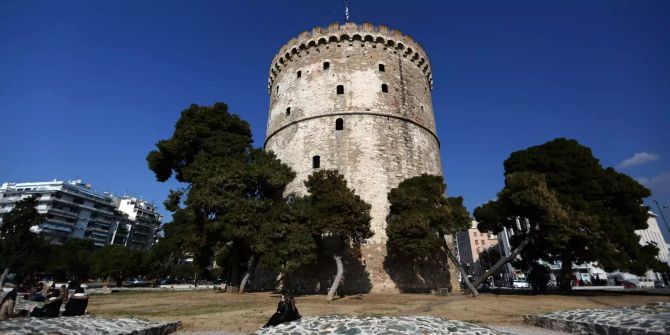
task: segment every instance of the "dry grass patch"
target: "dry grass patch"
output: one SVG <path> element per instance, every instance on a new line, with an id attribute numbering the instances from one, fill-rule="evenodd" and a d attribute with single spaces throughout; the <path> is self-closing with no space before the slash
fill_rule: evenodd
<path id="1" fill-rule="evenodd" d="M 461 295 L 445 297 L 415 294 L 365 294 L 346 297 L 327 303 L 324 296 L 300 296 L 296 298 L 298 308 L 303 316 L 324 315 L 332 314 L 373 316 L 390 315 L 428 315 L 487 324 L 513 324 L 522 322 L 523 315 L 578 308 L 601 308 L 642 304 L 657 301 L 670 301 L 669 296 L 621 295 L 615 294 L 567 296 L 563 295 L 506 295 L 484 294 L 477 298 Z M 201 331 L 214 330 L 221 330 L 244 333 L 252 332 L 265 323 L 276 307 L 279 295 L 267 293 L 229 294 L 207 291 L 191 291 L 189 292 L 129 292 L 107 295 L 95 295 L 90 299 L 89 310 L 93 314 L 110 317 L 135 317 L 156 320 L 181 320 L 185 330 Z"/>

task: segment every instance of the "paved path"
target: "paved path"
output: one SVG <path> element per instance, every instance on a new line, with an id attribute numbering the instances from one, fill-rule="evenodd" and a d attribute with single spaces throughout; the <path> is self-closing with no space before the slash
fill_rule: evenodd
<path id="1" fill-rule="evenodd" d="M 178 322 L 154 322 L 137 319 L 109 319 L 92 316 L 83 316 L 79 317 L 37 318 L 18 318 L 7 321 L 0 322 L 0 334 L 5 335 L 36 335 L 40 334 L 49 335 L 55 334 L 64 335 L 163 335 L 175 332 L 180 326 Z"/>
<path id="2" fill-rule="evenodd" d="M 633 334 L 640 335 L 651 335 L 670 334 L 670 303 L 660 302 L 638 306 L 603 309 L 587 309 L 563 311 L 537 315 L 530 315 L 525 317 L 525 322 L 530 325 L 540 326 L 545 328 L 569 332 L 573 334 L 599 334 L 608 335 L 612 334 L 621 335 Z"/>

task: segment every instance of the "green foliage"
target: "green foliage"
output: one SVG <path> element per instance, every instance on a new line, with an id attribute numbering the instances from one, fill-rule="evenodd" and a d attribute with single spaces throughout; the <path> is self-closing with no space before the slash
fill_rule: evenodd
<path id="1" fill-rule="evenodd" d="M 31 231 L 31 227 L 38 226 L 43 222 L 43 218 L 36 209 L 37 201 L 34 197 L 29 197 L 17 202 L 12 210 L 8 213 L 2 216 L 2 222 L 0 225 L 0 267 L 5 268 L 10 268 L 13 272 L 17 272 L 21 274 L 30 274 L 35 270 L 43 268 L 47 261 L 44 256 L 44 252 L 48 247 L 44 241 L 37 236 L 36 232 Z"/>
<path id="2" fill-rule="evenodd" d="M 479 253 L 479 263 L 481 268 L 483 272 L 489 269 L 497 262 L 498 262 L 501 256 L 498 246 L 492 246 Z"/>
<path id="3" fill-rule="evenodd" d="M 306 198 L 300 198 L 291 196 L 285 204 L 275 209 L 276 213 L 272 215 L 274 219 L 272 224 L 264 224 L 258 235 L 264 236 L 259 246 L 259 253 L 263 255 L 261 261 L 264 267 L 289 275 L 305 265 L 315 262 L 316 258 L 317 245 L 312 235 L 312 231 L 309 224 L 310 218 L 308 203 Z"/>
<path id="4" fill-rule="evenodd" d="M 93 254 L 92 266 L 92 270 L 94 274 L 100 277 L 105 277 L 110 276 L 114 278 L 119 282 L 132 276 L 143 274 L 144 270 L 144 252 L 137 250 L 132 250 L 123 246 L 113 245 L 109 245 L 100 249 Z"/>
<path id="5" fill-rule="evenodd" d="M 56 274 L 65 278 L 75 277 L 79 280 L 85 280 L 89 278 L 92 266 L 95 247 L 92 240 L 84 239 L 70 239 L 61 246 L 52 246 L 54 256 L 50 261 L 48 269 Z"/>
<path id="6" fill-rule="evenodd" d="M 561 260 L 566 264 L 596 261 L 608 271 L 616 269 L 641 274 L 648 268 L 659 268 L 659 262 L 654 260 L 655 252 L 654 246 L 641 246 L 634 230 L 647 228 L 648 208 L 643 205 L 643 198 L 650 195 L 649 191 L 633 179 L 610 168 L 603 168 L 588 147 L 581 146 L 577 141 L 559 138 L 541 145 L 512 153 L 505 163 L 505 186 L 496 200 L 477 208 L 474 214 L 479 223 L 479 230 L 497 233 L 505 226 L 511 228 L 514 224 L 513 217 L 524 217 L 539 228 L 532 237 L 532 241 L 521 254 L 525 261 L 530 262 L 540 259 L 548 261 Z"/>
<path id="7" fill-rule="evenodd" d="M 445 195 L 446 187 L 441 176 L 423 174 L 403 181 L 395 188 L 390 191 L 388 197 L 391 206 L 387 229 L 388 241 L 389 248 L 400 254 L 411 257 L 429 257 L 433 255 L 444 246 L 443 235 L 449 235 L 465 230 L 469 227 L 471 220 L 467 211 L 464 207 L 462 197 L 453 197 L 447 198 Z"/>
<path id="8" fill-rule="evenodd" d="M 223 247 L 230 249 L 225 258 L 237 269 L 245 255 L 263 252 L 267 243 L 259 231 L 270 229 L 284 201 L 282 197 L 286 185 L 292 181 L 296 174 L 286 165 L 280 162 L 272 152 L 251 148 L 252 139 L 248 123 L 237 116 L 228 112 L 228 105 L 217 103 L 210 107 L 194 105 L 183 111 L 171 138 L 156 143 L 157 149 L 147 155 L 148 165 L 160 182 L 166 181 L 174 173 L 176 180 L 186 184 L 185 188 L 171 192 L 165 203 L 167 208 L 174 212 L 173 223 L 167 224 L 166 228 L 172 225 L 180 227 L 166 230 L 165 238 L 169 240 L 165 245 L 172 246 L 171 251 L 162 253 L 164 259 L 175 251 L 192 255 L 200 272 L 208 266 Z"/>
<path id="9" fill-rule="evenodd" d="M 371 217 L 370 212 L 371 206 L 359 197 L 353 190 L 349 189 L 343 175 L 334 170 L 320 170 L 310 175 L 304 183 L 309 193 L 306 198 L 309 214 L 312 234 L 316 236 L 332 236 L 339 242 L 336 248 L 340 249 L 344 246 L 350 244 L 356 246 L 373 236 L 370 226 Z"/>

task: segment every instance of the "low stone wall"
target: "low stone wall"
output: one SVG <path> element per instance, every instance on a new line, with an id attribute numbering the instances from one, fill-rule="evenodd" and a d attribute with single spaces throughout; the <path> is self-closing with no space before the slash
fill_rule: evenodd
<path id="1" fill-rule="evenodd" d="M 138 319 L 109 319 L 92 316 L 82 316 L 78 317 L 38 318 L 19 318 L 7 321 L 0 322 L 0 334 L 7 335 L 41 334 L 48 335 L 52 334 L 67 335 L 158 335 L 169 334 L 175 332 L 180 326 L 180 322 L 154 322 Z"/>
<path id="2" fill-rule="evenodd" d="M 418 316 L 405 316 L 393 317 L 389 316 L 377 317 L 364 317 L 331 315 L 333 316 L 306 317 L 298 321 L 282 324 L 277 326 L 259 330 L 255 334 L 261 335 L 282 334 L 290 335 L 295 334 L 321 334 L 325 335 L 334 334 L 440 334 L 465 335 L 509 335 L 504 332 L 466 322 L 451 320 L 446 320 L 438 317 Z"/>
<path id="3" fill-rule="evenodd" d="M 651 335 L 670 334 L 670 303 L 660 302 L 639 306 L 605 309 L 586 309 L 563 311 L 537 315 L 528 315 L 524 317 L 525 323 L 545 328 L 567 332 L 574 334 L 634 335 Z"/>

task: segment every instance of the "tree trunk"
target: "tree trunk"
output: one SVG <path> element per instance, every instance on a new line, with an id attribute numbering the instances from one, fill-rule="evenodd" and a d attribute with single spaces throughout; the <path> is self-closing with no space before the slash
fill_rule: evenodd
<path id="1" fill-rule="evenodd" d="M 239 289 L 239 293 L 244 293 L 247 284 L 249 279 L 255 270 L 255 269 L 257 262 L 258 257 L 255 256 L 257 255 L 251 255 L 248 261 L 247 268 L 247 269 L 241 281 Z"/>
<path id="2" fill-rule="evenodd" d="M 573 275 L 572 266 L 572 258 L 568 255 L 562 256 L 562 263 L 560 277 L 560 290 L 571 290 L 572 286 L 572 279 Z"/>
<path id="3" fill-rule="evenodd" d="M 461 265 L 455 263 L 449 258 L 448 270 L 450 278 L 451 293 L 457 293 L 461 291 L 460 283 L 459 278 L 459 270 L 458 266 Z M 448 248 L 453 250 L 454 244 L 454 235 L 444 235 L 445 242 Z"/>
<path id="4" fill-rule="evenodd" d="M 239 293 L 239 281 L 240 277 L 239 268 L 239 254 L 237 246 L 234 242 L 230 260 L 231 264 L 230 279 L 230 284 L 227 289 L 228 293 Z"/>
<path id="5" fill-rule="evenodd" d="M 483 275 L 472 283 L 476 287 L 483 283 L 489 277 L 494 275 L 507 263 L 512 261 L 525 247 L 530 241 L 530 237 L 526 237 L 520 244 L 516 249 L 513 249 L 509 256 L 502 257 Z"/>
<path id="6" fill-rule="evenodd" d="M 334 299 L 334 295 L 342 279 L 343 275 L 343 266 L 342 262 L 341 257 L 340 255 L 333 255 L 333 257 L 336 263 L 337 267 L 337 273 L 335 277 L 334 281 L 331 287 L 328 292 L 326 300 L 328 301 L 332 301 Z"/>
<path id="7" fill-rule="evenodd" d="M 2 290 L 4 287 L 4 283 L 8 274 L 9 270 L 9 268 L 5 268 L 2 274 L 1 276 L 0 274 L 0 294 L 2 294 Z"/>
<path id="8" fill-rule="evenodd" d="M 475 287 L 470 282 L 467 276 L 467 274 L 465 270 L 461 265 L 458 260 L 452 252 L 450 248 L 446 246 L 446 251 L 449 258 L 456 266 L 460 272 L 466 285 L 469 289 L 473 297 L 477 297 L 479 294 Z"/>

